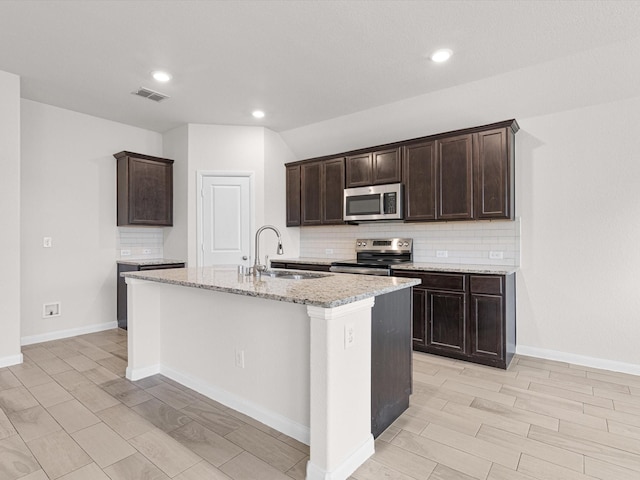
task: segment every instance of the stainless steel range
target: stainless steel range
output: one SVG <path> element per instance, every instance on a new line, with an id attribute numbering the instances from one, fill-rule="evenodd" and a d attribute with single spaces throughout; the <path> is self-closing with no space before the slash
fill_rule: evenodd
<path id="1" fill-rule="evenodd" d="M 333 262 L 330 268 L 330 272 L 387 276 L 391 276 L 391 268 L 394 264 L 412 262 L 412 239 L 402 238 L 388 238 L 386 239 L 360 239 L 356 240 L 356 259 L 352 260 Z"/>

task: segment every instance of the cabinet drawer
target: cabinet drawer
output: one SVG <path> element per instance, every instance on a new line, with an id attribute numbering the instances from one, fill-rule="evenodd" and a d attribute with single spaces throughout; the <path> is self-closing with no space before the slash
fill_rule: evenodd
<path id="1" fill-rule="evenodd" d="M 470 289 L 471 293 L 503 295 L 503 276 L 484 276 L 470 275 Z"/>
<path id="2" fill-rule="evenodd" d="M 415 287 L 425 289 L 434 289 L 442 290 L 465 291 L 465 275 L 463 274 L 430 273 L 418 272 L 401 272 L 394 269 L 393 276 L 416 278 L 420 279 L 422 283 Z"/>

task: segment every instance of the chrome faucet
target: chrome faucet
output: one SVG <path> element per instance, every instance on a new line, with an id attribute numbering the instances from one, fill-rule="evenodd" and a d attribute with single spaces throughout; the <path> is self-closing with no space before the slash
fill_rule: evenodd
<path id="1" fill-rule="evenodd" d="M 279 231 L 275 226 L 270 225 L 266 225 L 259 228 L 256 233 L 255 238 L 255 253 L 254 264 L 252 270 L 253 276 L 258 275 L 259 272 L 263 272 L 267 270 L 268 266 L 266 265 L 268 256 L 265 259 L 265 265 L 259 263 L 259 241 L 260 235 L 264 230 L 268 229 L 273 230 L 276 234 L 278 239 L 277 254 L 281 256 L 284 252 L 282 242 L 281 235 Z"/>

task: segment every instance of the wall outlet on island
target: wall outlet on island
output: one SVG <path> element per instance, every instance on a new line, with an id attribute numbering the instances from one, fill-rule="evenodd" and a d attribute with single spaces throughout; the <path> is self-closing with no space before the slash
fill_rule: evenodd
<path id="1" fill-rule="evenodd" d="M 448 256 L 448 251 L 446 250 L 440 250 L 436 251 L 436 257 L 439 258 L 447 258 Z"/>
<path id="2" fill-rule="evenodd" d="M 350 323 L 345 325 L 344 330 L 344 348 L 347 349 L 353 346 L 355 342 L 355 329 L 354 324 Z"/>
<path id="3" fill-rule="evenodd" d="M 244 352 L 245 351 L 236 349 L 235 352 L 235 365 L 236 367 L 244 369 L 245 367 Z"/>

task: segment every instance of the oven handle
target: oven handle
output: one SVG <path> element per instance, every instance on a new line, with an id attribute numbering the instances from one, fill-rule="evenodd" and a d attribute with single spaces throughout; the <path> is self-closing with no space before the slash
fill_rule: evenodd
<path id="1" fill-rule="evenodd" d="M 339 273 L 363 274 L 368 275 L 386 276 L 390 276 L 390 270 L 385 268 L 374 268 L 360 267 L 338 266 L 330 266 L 330 272 Z"/>

